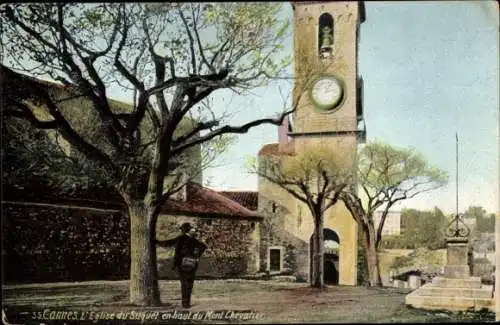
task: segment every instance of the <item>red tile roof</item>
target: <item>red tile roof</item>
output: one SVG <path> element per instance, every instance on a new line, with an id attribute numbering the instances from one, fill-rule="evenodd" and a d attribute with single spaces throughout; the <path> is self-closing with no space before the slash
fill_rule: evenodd
<path id="1" fill-rule="evenodd" d="M 256 211 L 258 207 L 258 192 L 254 191 L 220 191 L 219 193 L 223 195 L 240 204 L 246 208 L 253 211 Z"/>
<path id="2" fill-rule="evenodd" d="M 60 189 L 49 186 L 43 182 L 33 182 L 17 186 L 10 185 L 4 186 L 6 190 L 2 199 L 11 202 L 27 202 L 47 204 L 66 205 L 101 209 L 105 209 L 127 211 L 125 203 L 119 193 L 113 187 L 96 187 L 89 190 L 79 188 L 70 193 L 61 194 Z M 201 186 L 195 183 L 188 184 L 188 201 L 183 201 L 171 199 L 167 201 L 162 212 L 167 213 L 181 213 L 211 216 L 211 217 L 224 216 L 236 218 L 260 218 L 259 214 L 246 208 L 240 204 L 217 192 Z"/>
<path id="3" fill-rule="evenodd" d="M 240 204 L 221 194 L 213 190 L 201 186 L 201 185 L 194 183 L 189 183 L 187 190 L 187 200 L 176 200 L 170 199 L 165 204 L 162 211 L 164 213 L 187 213 L 200 215 L 221 216 L 227 216 L 243 218 L 262 218 L 257 212 L 249 210 Z"/>

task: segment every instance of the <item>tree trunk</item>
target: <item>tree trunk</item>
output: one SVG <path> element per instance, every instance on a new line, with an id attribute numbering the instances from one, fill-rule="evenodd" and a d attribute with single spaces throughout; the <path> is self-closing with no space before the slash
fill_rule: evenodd
<path id="1" fill-rule="evenodd" d="M 131 232 L 130 247 L 130 256 L 131 260 L 129 288 L 130 294 L 130 303 L 142 306 L 158 306 L 161 304 L 159 292 L 157 272 L 155 236 L 156 232 L 156 217 L 153 209 L 148 209 L 143 201 L 128 202 Z"/>
<path id="2" fill-rule="evenodd" d="M 365 240 L 365 252 L 368 271 L 369 281 L 369 286 L 382 286 L 379 264 L 376 245 L 375 240 L 375 234 L 374 229 L 370 229 L 368 232 L 364 234 Z"/>
<path id="3" fill-rule="evenodd" d="M 323 275 L 324 271 L 323 269 L 324 261 L 323 250 L 324 252 L 323 227 L 323 218 L 321 214 L 314 216 L 315 226 L 313 235 L 313 239 L 312 264 L 312 268 L 311 287 L 322 288 L 324 284 L 324 279 Z"/>

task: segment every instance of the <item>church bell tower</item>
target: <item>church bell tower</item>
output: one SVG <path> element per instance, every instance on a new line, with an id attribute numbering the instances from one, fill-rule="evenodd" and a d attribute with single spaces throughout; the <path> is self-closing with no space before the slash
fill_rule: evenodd
<path id="1" fill-rule="evenodd" d="M 365 138 L 365 132 L 363 116 L 363 81 L 358 72 L 358 52 L 360 24 L 365 20 L 364 2 L 352 1 L 293 1 L 292 5 L 294 10 L 294 70 L 296 81 L 294 87 L 294 101 L 299 100 L 298 108 L 293 116 L 294 129 L 291 135 L 296 138 L 302 136 L 337 136 L 350 135 L 354 133 L 359 141 L 363 142 Z"/>
<path id="2" fill-rule="evenodd" d="M 326 145 L 348 164 L 352 164 L 356 156 L 358 143 L 365 143 L 366 133 L 363 116 L 363 81 L 358 71 L 358 50 L 360 25 L 365 19 L 364 3 L 360 1 L 293 1 L 294 21 L 294 66 L 295 82 L 293 92 L 294 103 L 298 106 L 293 115 L 293 128 L 288 134 L 293 142 L 294 151 L 298 153 L 306 149 L 319 144 Z M 337 249 L 333 251 L 331 260 L 338 273 L 338 284 L 356 285 L 357 259 L 357 225 L 342 202 L 338 203 L 326 212 L 324 220 L 325 233 L 331 231 L 333 240 L 337 242 Z M 301 237 L 308 242 L 313 230 L 313 225 Z M 312 215 L 307 217 L 312 221 Z"/>

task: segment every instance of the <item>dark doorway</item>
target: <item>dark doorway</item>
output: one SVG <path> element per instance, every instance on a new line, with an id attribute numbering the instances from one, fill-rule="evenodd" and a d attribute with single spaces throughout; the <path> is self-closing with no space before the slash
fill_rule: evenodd
<path id="1" fill-rule="evenodd" d="M 325 284 L 334 285 L 339 285 L 339 257 L 338 252 L 340 241 L 338 234 L 334 231 L 328 228 L 323 228 L 323 237 L 325 245 L 324 250 L 324 257 L 323 276 Z M 310 243 L 310 281 L 312 278 L 312 269 L 313 237 L 311 234 Z"/>
<path id="2" fill-rule="evenodd" d="M 338 261 L 338 255 L 336 254 L 331 254 L 325 253 L 324 256 L 324 280 L 325 284 L 334 285 L 338 285 L 339 283 Z"/>

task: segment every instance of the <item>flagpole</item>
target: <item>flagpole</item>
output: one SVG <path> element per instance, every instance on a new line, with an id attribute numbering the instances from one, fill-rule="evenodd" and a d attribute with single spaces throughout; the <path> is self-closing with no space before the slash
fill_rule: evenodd
<path id="1" fill-rule="evenodd" d="M 456 213 L 457 217 L 459 213 L 458 206 L 458 133 L 456 133 Z"/>

